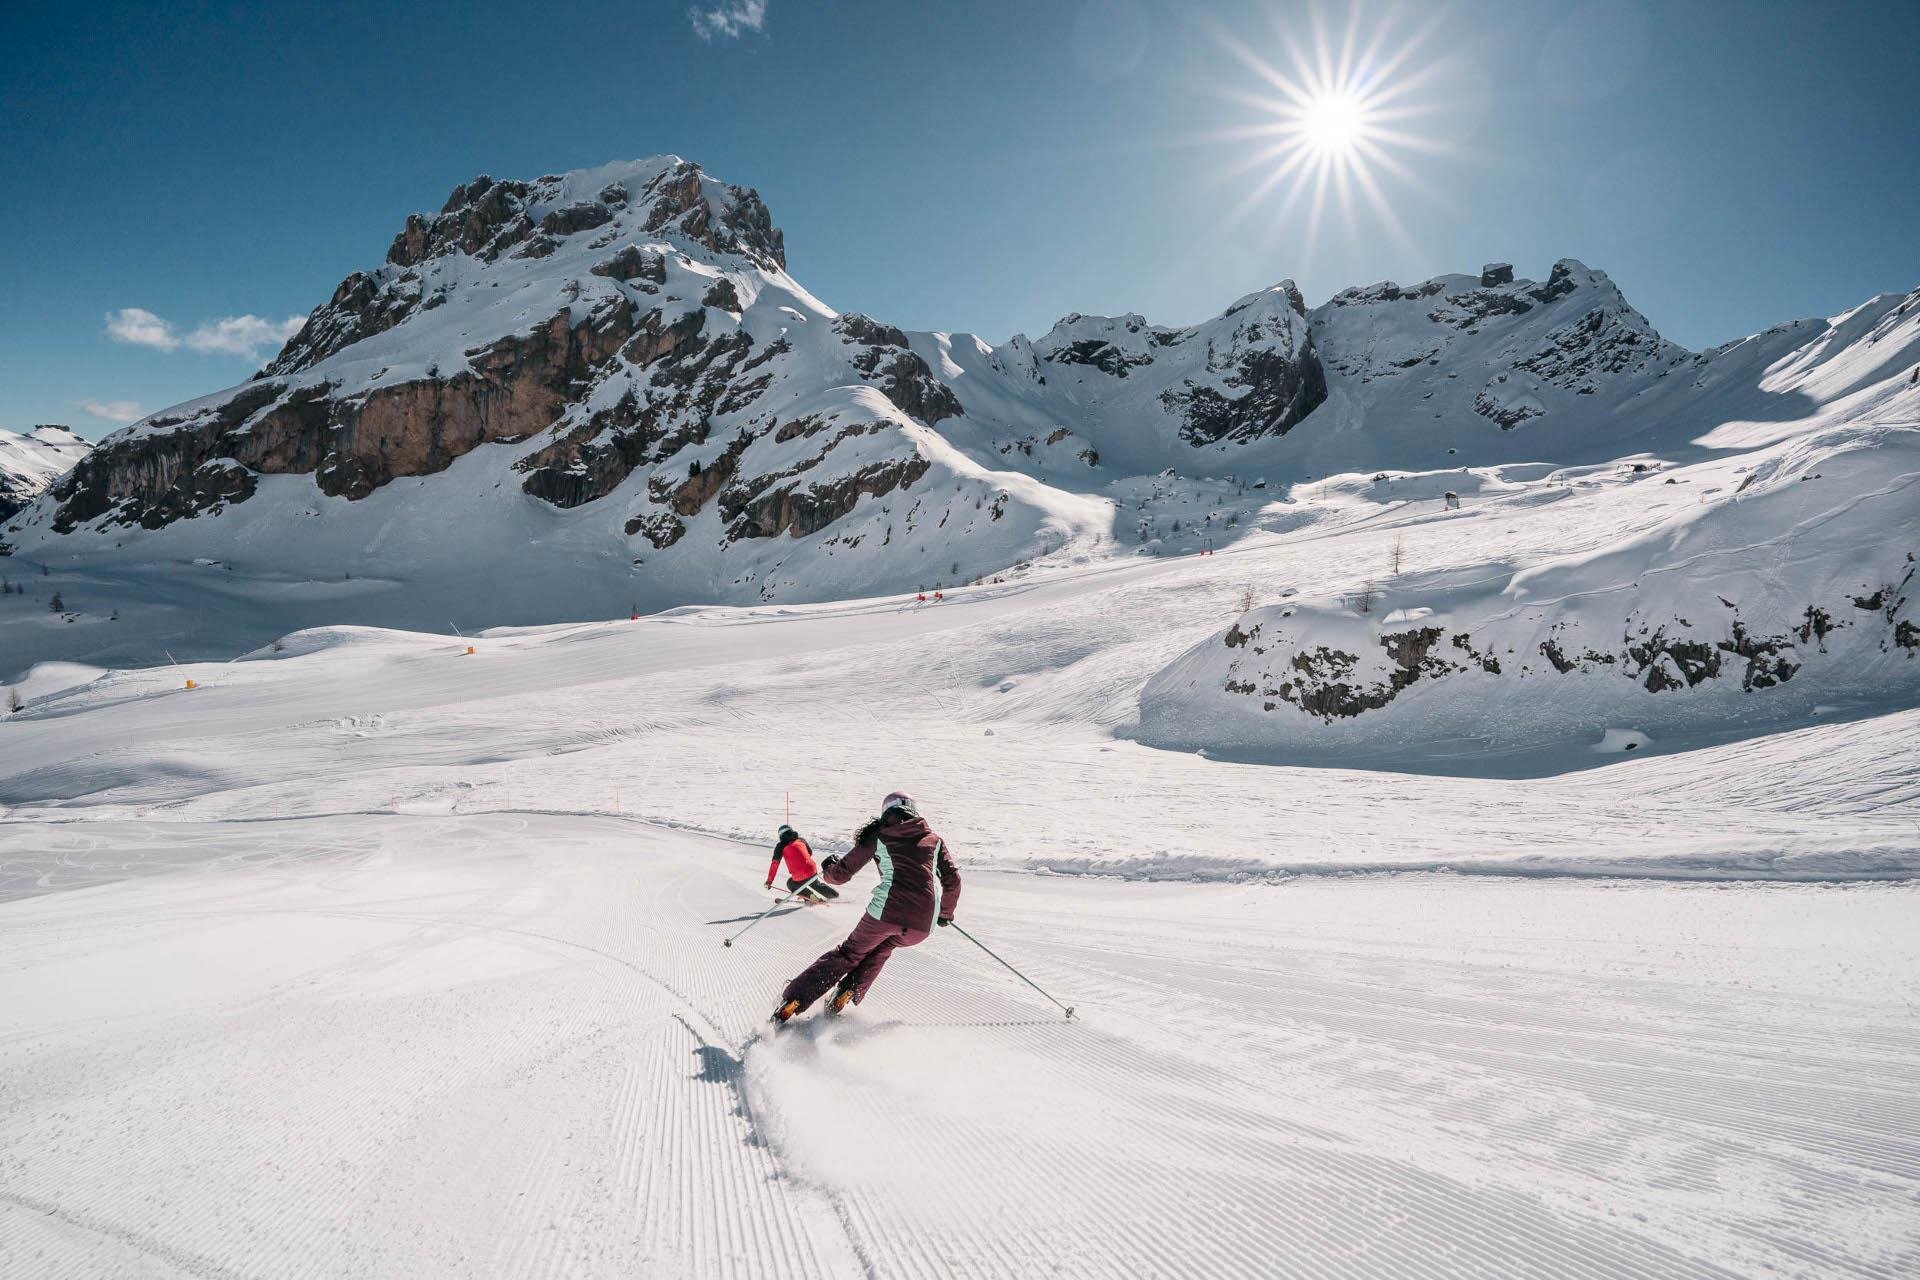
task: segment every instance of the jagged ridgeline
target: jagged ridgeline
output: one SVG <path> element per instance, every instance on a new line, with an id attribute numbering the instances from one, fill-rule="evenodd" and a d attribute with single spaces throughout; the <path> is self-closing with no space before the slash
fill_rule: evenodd
<path id="1" fill-rule="evenodd" d="M 631 602 L 818 601 L 975 580 L 1051 554 L 1193 551 L 1254 527 L 1283 532 L 1326 505 L 1547 503 L 1604 485 L 1583 468 L 1634 457 L 1650 483 L 1681 465 L 1700 496 L 1657 529 L 1626 516 L 1611 532 L 1568 526 L 1573 563 L 1485 566 L 1417 601 L 1302 603 L 1286 614 L 1256 614 L 1191 655 L 1215 701 L 1148 696 L 1147 735 L 1185 744 L 1233 722 L 1248 740 L 1271 739 L 1274 724 L 1355 722 L 1453 708 L 1435 724 L 1465 716 L 1486 698 L 1435 694 L 1492 682 L 1561 698 L 1582 676 L 1652 694 L 1806 685 L 1827 652 L 1860 645 L 1860 671 L 1911 653 L 1912 497 L 1873 487 L 1909 454 L 1920 412 L 1920 295 L 1874 297 L 1833 320 L 1799 320 L 1712 351 L 1689 351 L 1660 337 L 1607 276 L 1568 258 L 1532 281 L 1503 263 L 1408 285 L 1346 289 L 1312 309 L 1288 279 L 1191 326 L 1069 314 L 1039 338 L 907 331 L 858 313 L 836 313 L 787 272 L 787 245 L 756 192 L 712 178 L 675 156 L 538 178 L 457 185 L 437 215 L 410 215 L 382 263 L 351 275 L 251 381 L 144 419 L 107 440 L 0 528 L 14 553 L 99 561 L 175 564 L 198 558 L 307 581 L 347 575 L 399 584 L 354 597 L 355 619 L 415 624 L 445 615 L 421 590 L 439 589 L 475 623 L 606 616 Z M 1774 548 L 1772 524 L 1827 532 Z M 1431 615 L 1393 625 L 1394 603 Z"/>
<path id="2" fill-rule="evenodd" d="M 251 383 L 154 415 L 120 434 L 58 485 L 47 521 L 51 531 L 166 526 L 254 501 L 265 477 L 304 476 L 320 497 L 362 501 L 399 478 L 434 476 L 490 446 L 520 492 L 560 510 L 613 502 L 620 536 L 663 552 L 704 521 L 703 557 L 743 541 L 821 536 L 867 501 L 885 500 L 892 521 L 843 533 L 851 546 L 927 517 L 951 531 L 962 508 L 1020 517 L 1018 534 L 961 556 L 983 571 L 1115 524 L 1089 497 L 1127 473 L 1233 465 L 1233 454 L 1286 436 L 1336 396 L 1342 413 L 1366 412 L 1376 380 L 1411 381 L 1492 326 L 1514 343 L 1438 409 L 1466 416 L 1447 448 L 1501 452 L 1489 438 L 1567 407 L 1566 399 L 1682 361 L 1597 273 L 1562 262 L 1543 286 L 1513 279 L 1511 270 L 1343 293 L 1312 317 L 1290 281 L 1240 300 L 1215 320 L 1188 329 L 1149 325 L 1142 317 L 1068 317 L 1042 338 L 991 346 L 967 335 L 917 334 L 823 306 L 788 275 L 784 239 L 758 195 L 669 157 L 526 181 L 478 178 L 453 190 L 438 215 L 410 215 L 379 268 L 352 273 Z M 1284 465 L 1286 452 L 1258 451 L 1248 465 Z"/>

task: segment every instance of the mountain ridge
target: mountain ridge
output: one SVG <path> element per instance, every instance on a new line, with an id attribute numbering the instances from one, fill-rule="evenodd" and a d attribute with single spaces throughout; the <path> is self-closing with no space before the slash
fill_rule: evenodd
<path id="1" fill-rule="evenodd" d="M 967 332 L 911 331 L 821 302 L 788 272 L 784 240 L 760 196 L 672 155 L 519 181 L 485 176 L 457 185 L 437 213 L 409 215 L 379 265 L 352 273 L 250 381 L 159 412 L 118 432 L 0 529 L 0 544 L 22 557 L 106 568 L 208 560 L 294 580 L 392 584 L 385 605 L 356 595 L 355 619 L 411 625 L 457 613 L 462 623 L 525 622 L 690 603 L 822 600 L 946 585 L 1002 574 L 1040 559 L 1201 550 L 1251 530 L 1291 528 L 1300 487 L 1348 473 L 1430 473 L 1541 462 L 1580 466 L 1636 454 L 1695 459 L 1920 405 L 1902 371 L 1920 359 L 1913 336 L 1919 293 L 1882 295 L 1830 321 L 1791 323 L 1705 353 L 1666 341 L 1605 274 L 1568 257 L 1533 281 L 1502 262 L 1405 286 L 1387 281 L 1342 290 L 1311 308 L 1290 280 L 1243 294 L 1217 315 L 1188 326 L 1070 312 L 1042 334 L 993 344 Z"/>

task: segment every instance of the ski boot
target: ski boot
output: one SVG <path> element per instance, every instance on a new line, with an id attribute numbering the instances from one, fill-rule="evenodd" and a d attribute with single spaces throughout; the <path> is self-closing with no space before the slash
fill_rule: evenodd
<path id="1" fill-rule="evenodd" d="M 787 1000 L 772 1014 L 771 1021 L 778 1026 L 786 1023 L 800 1012 L 802 1007 L 800 1002 L 796 1000 Z"/>
<path id="2" fill-rule="evenodd" d="M 830 1011 L 836 1015 L 844 1013 L 855 1001 L 855 996 L 853 990 L 844 988 L 837 991 L 832 998 L 829 1007 Z"/>

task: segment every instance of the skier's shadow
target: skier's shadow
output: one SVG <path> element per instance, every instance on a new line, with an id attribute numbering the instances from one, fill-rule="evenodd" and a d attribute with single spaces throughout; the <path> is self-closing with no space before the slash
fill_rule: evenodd
<path id="1" fill-rule="evenodd" d="M 740 1059 L 719 1046 L 701 1045 L 694 1050 L 699 1063 L 699 1072 L 695 1078 L 700 1082 L 722 1084 L 737 1090 L 742 1082 L 742 1065 Z"/>
<path id="2" fill-rule="evenodd" d="M 744 1064 L 741 1057 L 720 1046 L 701 1041 L 693 1051 L 699 1067 L 694 1080 L 724 1086 L 732 1096 L 732 1112 L 746 1123 L 745 1141 L 751 1147 L 765 1147 L 767 1143 L 760 1133 L 745 1086 Z M 680 1022 L 699 1040 L 699 1034 L 683 1017 Z"/>

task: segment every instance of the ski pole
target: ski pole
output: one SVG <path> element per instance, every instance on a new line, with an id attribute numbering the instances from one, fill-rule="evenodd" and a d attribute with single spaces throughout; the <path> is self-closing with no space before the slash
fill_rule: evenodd
<path id="1" fill-rule="evenodd" d="M 808 881 L 785 897 L 779 898 L 764 912 L 757 916 L 733 936 L 723 939 L 723 947 L 730 948 L 735 940 L 767 917 L 781 906 L 800 898 L 800 891 L 810 886 L 817 877 L 810 877 Z"/>
<path id="2" fill-rule="evenodd" d="M 1064 1010 L 1066 1018 L 1073 1019 L 1075 1011 L 1073 1007 L 1064 1005 L 1041 987 L 974 937 L 955 922 L 950 921 L 948 926 L 954 929 L 987 954 L 1053 1003 Z"/>

